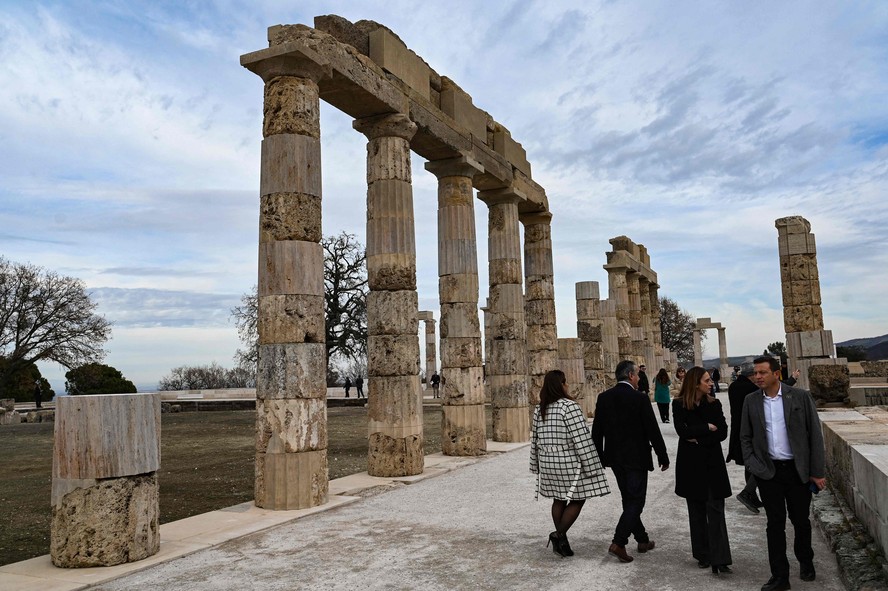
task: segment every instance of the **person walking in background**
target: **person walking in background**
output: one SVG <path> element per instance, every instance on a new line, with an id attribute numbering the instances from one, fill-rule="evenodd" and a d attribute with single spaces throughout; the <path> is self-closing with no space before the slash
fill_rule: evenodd
<path id="1" fill-rule="evenodd" d="M 668 470 L 669 462 L 666 447 L 655 417 L 649 398 L 637 390 L 639 379 L 638 370 L 634 362 L 625 359 L 616 366 L 615 376 L 618 383 L 612 388 L 600 394 L 597 400 L 591 436 L 604 465 L 612 469 L 622 497 L 622 511 L 608 552 L 623 562 L 630 562 L 634 559 L 625 551 L 631 534 L 635 538 L 640 554 L 654 549 L 655 543 L 650 537 L 641 519 L 646 499 L 648 472 L 653 471 L 651 448 L 655 450 L 661 470 Z"/>
<path id="2" fill-rule="evenodd" d="M 809 516 L 812 493 L 825 488 L 825 453 L 820 423 L 813 399 L 808 391 L 794 388 L 781 383 L 780 361 L 771 357 L 755 358 L 753 380 L 760 389 L 745 399 L 741 419 L 740 440 L 744 463 L 756 478 L 767 518 L 767 543 L 771 577 L 762 587 L 762 591 L 781 591 L 790 589 L 788 561 L 786 555 L 786 519 L 788 515 L 794 529 L 794 555 L 799 562 L 801 581 L 812 581 L 816 578 L 811 541 L 812 531 Z"/>
<path id="3" fill-rule="evenodd" d="M 42 390 L 41 385 L 39 380 L 36 380 L 35 383 L 34 395 L 35 407 L 39 410 L 42 406 Z"/>
<path id="4" fill-rule="evenodd" d="M 349 393 L 351 386 L 352 388 L 352 383 L 349 377 L 346 377 L 344 384 L 345 398 L 349 398 L 350 397 Z"/>
<path id="5" fill-rule="evenodd" d="M 738 465 L 744 465 L 740 441 L 740 430 L 743 405 L 746 397 L 760 389 L 749 379 L 753 374 L 754 368 L 752 363 L 745 363 L 738 367 L 738 378 L 727 388 L 731 414 L 730 436 L 726 462 L 734 461 Z M 737 500 L 753 513 L 758 514 L 763 505 L 758 496 L 756 480 L 747 466 L 744 466 L 745 480 L 746 484 L 743 490 L 736 496 Z"/>
<path id="6" fill-rule="evenodd" d="M 606 495 L 610 492 L 605 473 L 592 439 L 582 409 L 579 404 L 570 397 L 564 373 L 559 370 L 552 370 L 545 375 L 540 395 L 540 402 L 534 410 L 531 432 L 530 471 L 537 475 L 537 494 L 553 500 L 551 514 L 556 530 L 550 533 L 547 547 L 551 544 L 555 553 L 563 557 L 575 555 L 567 539 L 567 532 L 579 516 L 587 498 Z"/>
<path id="7" fill-rule="evenodd" d="M 430 378 L 431 386 L 433 390 L 433 398 L 439 398 L 439 391 L 440 377 L 438 373 L 434 372 Z"/>
<path id="8" fill-rule="evenodd" d="M 686 374 L 686 370 L 680 366 L 676 370 L 675 375 L 670 387 L 670 394 L 672 398 L 677 398 L 681 390 L 682 385 Z"/>
<path id="9" fill-rule="evenodd" d="M 714 385 L 714 389 L 715 393 L 720 393 L 720 382 L 721 376 L 719 368 L 715 367 L 712 371 L 710 375 Z"/>
<path id="10" fill-rule="evenodd" d="M 638 368 L 638 378 L 639 378 L 637 387 L 638 391 L 648 396 L 650 402 L 650 385 L 649 380 L 646 374 L 646 366 L 642 363 Z"/>
<path id="11" fill-rule="evenodd" d="M 657 405 L 662 423 L 669 423 L 669 406 L 671 401 L 670 390 L 671 382 L 667 370 L 661 367 L 655 379 L 655 388 L 654 399 Z"/>
<path id="12" fill-rule="evenodd" d="M 363 387 L 364 379 L 359 375 L 356 376 L 354 384 L 356 389 L 356 398 L 360 398 L 364 397 Z"/>
<path id="13" fill-rule="evenodd" d="M 728 437 L 728 429 L 720 401 L 710 395 L 713 380 L 703 367 L 694 367 L 688 371 L 679 396 L 673 403 L 673 424 L 679 440 L 676 462 L 676 475 L 675 494 L 686 499 L 688 511 L 692 554 L 700 568 L 711 567 L 713 574 L 731 574 L 730 565 L 732 561 L 724 513 L 724 499 L 731 496 L 730 482 L 720 443 Z"/>

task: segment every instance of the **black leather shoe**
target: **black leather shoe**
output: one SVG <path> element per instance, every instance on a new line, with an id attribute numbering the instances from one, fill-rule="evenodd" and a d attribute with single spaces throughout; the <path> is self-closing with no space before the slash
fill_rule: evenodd
<path id="1" fill-rule="evenodd" d="M 547 548 L 552 544 L 554 553 L 564 558 L 566 555 L 563 549 L 562 543 L 562 539 L 556 531 L 550 533 L 548 537 Z"/>
<path id="2" fill-rule="evenodd" d="M 756 504 L 754 500 L 748 497 L 741 492 L 736 497 L 739 502 L 744 505 L 747 509 L 756 514 L 760 513 L 759 507 Z"/>
<path id="3" fill-rule="evenodd" d="M 791 586 L 787 578 L 780 578 L 773 576 L 761 587 L 761 591 L 785 591 L 791 589 Z"/>
<path id="4" fill-rule="evenodd" d="M 564 556 L 574 556 L 574 552 L 570 546 L 567 536 L 564 533 L 560 538 L 561 544 L 561 548 Z"/>
<path id="5" fill-rule="evenodd" d="M 706 561 L 700 560 L 697 562 L 698 568 L 705 569 L 710 567 L 710 563 Z"/>
<path id="6" fill-rule="evenodd" d="M 805 563 L 800 565 L 800 579 L 807 582 L 814 581 L 816 577 L 816 574 L 813 562 Z"/>

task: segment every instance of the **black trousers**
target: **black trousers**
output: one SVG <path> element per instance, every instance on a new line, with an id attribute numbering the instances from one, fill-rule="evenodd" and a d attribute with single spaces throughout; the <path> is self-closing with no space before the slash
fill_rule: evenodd
<path id="1" fill-rule="evenodd" d="M 785 578 L 789 577 L 789 565 L 786 555 L 786 521 L 787 515 L 794 528 L 794 555 L 801 564 L 813 561 L 812 532 L 809 515 L 812 494 L 808 488 L 808 484 L 802 481 L 795 468 L 794 463 L 790 461 L 774 461 L 776 472 L 774 478 L 766 480 L 757 477 L 760 495 L 767 517 L 767 538 L 768 552 L 771 574 L 776 577 Z"/>
<path id="2" fill-rule="evenodd" d="M 725 519 L 725 504 L 724 499 L 710 498 L 706 500 L 698 500 L 686 499 L 688 509 L 692 554 L 695 559 L 715 565 L 732 565 L 732 560 Z"/>
<path id="3" fill-rule="evenodd" d="M 662 403 L 658 402 L 657 404 L 661 420 L 661 421 L 665 422 L 665 421 L 669 420 L 669 411 L 670 403 Z"/>
<path id="4" fill-rule="evenodd" d="M 638 543 L 646 543 L 650 541 L 641 518 L 645 503 L 648 475 L 648 471 L 644 469 L 629 468 L 622 466 L 611 466 L 621 494 L 623 511 L 616 527 L 612 542 L 621 546 L 627 546 L 629 539 L 631 534 Z"/>

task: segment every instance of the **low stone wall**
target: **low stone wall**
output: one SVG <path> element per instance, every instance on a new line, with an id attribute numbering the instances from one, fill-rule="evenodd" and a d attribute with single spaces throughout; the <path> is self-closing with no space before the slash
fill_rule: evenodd
<path id="1" fill-rule="evenodd" d="M 826 410 L 819 413 L 822 422 L 827 460 L 827 478 L 832 487 L 842 495 L 857 517 L 881 549 L 883 556 L 888 556 L 888 409 L 877 407 L 868 407 L 855 410 Z"/>

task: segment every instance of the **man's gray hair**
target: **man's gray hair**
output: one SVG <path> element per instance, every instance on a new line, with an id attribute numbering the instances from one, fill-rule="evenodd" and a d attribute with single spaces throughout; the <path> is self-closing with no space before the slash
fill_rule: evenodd
<path id="1" fill-rule="evenodd" d="M 740 365 L 740 370 L 739 374 L 746 377 L 751 377 L 754 373 L 754 364 L 750 362 L 745 362 Z"/>
<path id="2" fill-rule="evenodd" d="M 624 381 L 628 381 L 630 374 L 637 374 L 637 367 L 634 361 L 628 360 L 619 361 L 615 371 L 615 375 L 617 382 Z"/>

